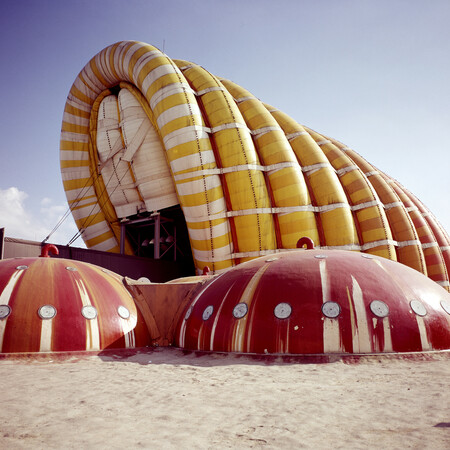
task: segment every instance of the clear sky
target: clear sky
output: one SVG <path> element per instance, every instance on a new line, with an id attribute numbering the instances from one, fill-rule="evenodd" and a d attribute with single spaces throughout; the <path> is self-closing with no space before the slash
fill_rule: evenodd
<path id="1" fill-rule="evenodd" d="M 233 80 L 264 101 L 287 113 L 300 123 L 342 142 L 355 150 L 378 168 L 396 179 L 412 192 L 435 214 L 446 230 L 450 231 L 450 1 L 446 0 L 244 0 L 0 0 L 1 105 L 0 110 L 0 227 L 6 227 L 6 236 L 43 240 L 67 208 L 59 167 L 59 147 L 60 129 L 66 97 L 76 76 L 91 57 L 107 46 L 121 40 L 138 40 L 157 46 L 172 58 L 194 61 L 214 74 Z M 65 245 L 77 230 L 71 217 L 49 241 Z"/>

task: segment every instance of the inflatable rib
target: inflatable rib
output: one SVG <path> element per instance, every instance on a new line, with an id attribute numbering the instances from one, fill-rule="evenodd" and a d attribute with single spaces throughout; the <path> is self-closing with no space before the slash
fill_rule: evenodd
<path id="1" fill-rule="evenodd" d="M 180 207 L 184 215 L 195 265 L 200 274 L 206 265 L 216 274 L 245 261 L 295 247 L 300 236 L 307 236 L 315 242 L 317 248 L 359 251 L 401 262 L 419 271 L 449 291 L 450 239 L 434 217 L 416 198 L 395 180 L 375 168 L 353 150 L 300 124 L 282 112 L 264 103 L 231 81 L 216 77 L 200 66 L 187 61 L 173 60 L 153 46 L 141 42 L 125 41 L 107 47 L 91 59 L 77 77 L 67 98 L 61 132 L 61 167 L 64 186 L 70 207 L 87 247 L 104 251 L 136 253 L 136 245 L 120 232 L 120 221 Z"/>

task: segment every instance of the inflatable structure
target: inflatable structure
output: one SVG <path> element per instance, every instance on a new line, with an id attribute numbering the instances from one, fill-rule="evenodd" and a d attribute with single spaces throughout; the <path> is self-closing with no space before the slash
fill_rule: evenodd
<path id="1" fill-rule="evenodd" d="M 410 353 L 450 350 L 450 294 L 422 274 L 404 265 L 377 256 L 347 251 L 315 249 L 311 240 L 306 238 L 308 249 L 284 252 L 255 259 L 232 268 L 222 274 L 191 277 L 162 284 L 131 280 L 90 264 L 59 258 L 19 258 L 0 261 L 0 353 L 42 353 L 46 352 L 95 351 L 152 346 L 175 346 L 189 350 L 291 355 L 344 355 Z"/>
<path id="2" fill-rule="evenodd" d="M 191 302 L 183 317 L 179 320 L 175 340 L 176 346 L 194 350 L 272 354 L 343 354 L 416 352 L 450 349 L 450 294 L 419 273 L 403 265 L 377 256 L 339 250 L 327 251 L 311 249 L 304 251 L 278 253 L 276 256 L 262 257 L 235 267 L 210 282 Z"/>
<path id="3" fill-rule="evenodd" d="M 136 254 L 152 245 L 154 258 L 161 258 L 172 248 L 174 258 L 191 250 L 198 275 L 159 284 L 146 279 L 132 280 L 88 263 L 47 256 L 58 249 L 47 243 L 40 258 L 14 258 L 0 261 L 0 354 L 88 351 L 171 345 L 189 350 L 288 355 L 344 355 L 412 353 L 450 350 L 449 238 L 431 213 L 399 183 L 378 170 L 352 150 L 301 125 L 232 82 L 218 78 L 191 62 L 172 60 L 151 45 L 126 40 L 105 48 L 84 67 L 70 90 L 65 109 L 61 138 L 61 164 L 64 186 L 73 215 L 88 247 L 100 250 Z M 182 237 L 190 241 L 183 248 Z"/>
<path id="4" fill-rule="evenodd" d="M 63 183 L 71 210 L 87 247 L 112 252 L 137 253 L 144 243 L 160 244 L 159 220 L 174 221 L 174 212 L 181 209 L 198 275 L 207 265 L 215 275 L 248 260 L 294 248 L 302 235 L 311 238 L 319 249 L 352 250 L 401 262 L 425 275 L 449 291 L 450 239 L 434 217 L 421 202 L 396 181 L 374 167 L 353 150 L 300 124 L 282 112 L 262 102 L 246 90 L 232 82 L 213 75 L 202 67 L 187 61 L 173 60 L 153 46 L 139 42 L 123 41 L 107 47 L 91 59 L 78 75 L 67 98 L 62 126 L 60 152 Z M 144 236 L 131 227 L 144 219 L 155 226 Z"/>
<path id="5" fill-rule="evenodd" d="M 112 272 L 94 265 L 72 260 L 45 257 L 41 258 L 30 257 L 9 259 L 0 261 L 0 353 L 15 353 L 100 350 L 110 348 L 125 348 L 148 345 L 149 340 L 148 331 L 142 316 L 129 292 L 122 283 L 122 277 Z M 42 256 L 48 256 L 47 248 Z"/>

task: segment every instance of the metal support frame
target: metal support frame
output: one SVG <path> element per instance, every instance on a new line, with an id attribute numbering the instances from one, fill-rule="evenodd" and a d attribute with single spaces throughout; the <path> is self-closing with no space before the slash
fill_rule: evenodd
<path id="1" fill-rule="evenodd" d="M 120 223 L 120 252 L 122 255 L 125 251 L 126 227 L 129 226 L 147 227 L 154 226 L 153 237 L 149 243 L 148 239 L 151 236 L 148 231 L 143 235 L 148 237 L 145 239 L 148 243 L 153 245 L 153 255 L 154 259 L 160 259 L 169 251 L 173 248 L 173 260 L 176 261 L 177 257 L 177 251 L 181 251 L 177 246 L 177 232 L 175 223 L 173 219 L 162 217 L 159 211 L 155 211 L 148 217 L 136 219 L 122 219 Z M 170 245 L 161 248 L 161 243 L 162 233 L 164 238 L 173 234 L 173 241 L 170 241 Z M 171 223 L 173 224 L 173 230 L 171 230 L 172 226 L 167 229 L 164 224 Z M 138 243 L 141 245 L 141 235 L 139 231 Z"/>
<path id="2" fill-rule="evenodd" d="M 123 220 L 122 220 L 120 224 L 120 254 L 124 254 L 125 252 L 125 239 L 126 225 L 127 221 Z"/>
<path id="3" fill-rule="evenodd" d="M 155 227 L 154 236 L 154 259 L 160 259 L 160 234 L 161 218 L 159 212 L 151 214 L 154 218 Z"/>

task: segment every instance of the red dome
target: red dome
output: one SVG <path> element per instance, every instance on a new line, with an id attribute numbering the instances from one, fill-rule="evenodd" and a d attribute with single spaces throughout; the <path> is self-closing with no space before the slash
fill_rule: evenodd
<path id="1" fill-rule="evenodd" d="M 122 283 L 122 277 L 105 269 L 82 262 L 57 258 L 17 258 L 0 261 L 0 353 L 21 352 L 76 351 L 137 347 L 148 345 L 150 340 L 145 323 L 130 294 Z"/>
<path id="2" fill-rule="evenodd" d="M 179 322 L 174 345 L 193 350 L 296 354 L 410 352 L 450 349 L 450 294 L 422 274 L 402 264 L 379 257 L 360 253 L 335 250 L 328 251 L 311 249 L 279 253 L 269 257 L 262 257 L 235 267 L 212 279 L 192 302 Z"/>

